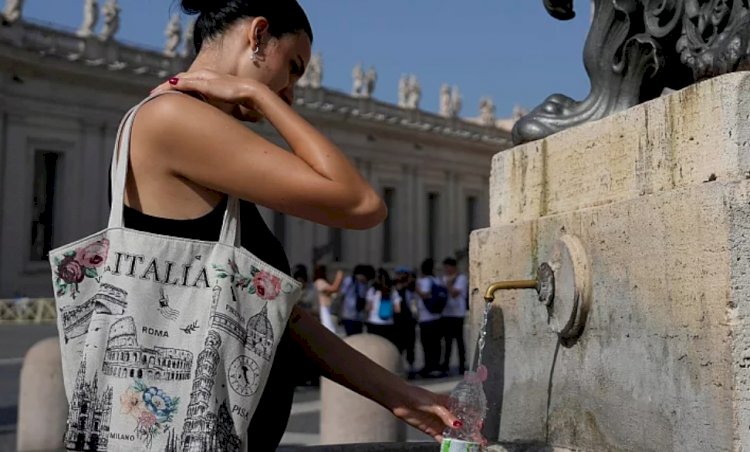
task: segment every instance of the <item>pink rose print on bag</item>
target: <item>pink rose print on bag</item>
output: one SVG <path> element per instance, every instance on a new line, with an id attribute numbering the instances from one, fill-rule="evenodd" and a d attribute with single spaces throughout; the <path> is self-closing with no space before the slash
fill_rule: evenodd
<path id="1" fill-rule="evenodd" d="M 281 282 L 280 278 L 268 272 L 252 266 L 249 277 L 241 274 L 236 263 L 231 258 L 228 262 L 228 268 L 218 265 L 213 265 L 217 277 L 221 279 L 229 279 L 234 286 L 239 289 L 255 295 L 264 300 L 270 301 L 276 299 L 281 292 Z"/>
<path id="2" fill-rule="evenodd" d="M 272 300 L 278 297 L 278 296 L 281 291 L 280 279 L 278 277 L 271 275 L 265 271 L 260 271 L 255 276 L 253 280 L 253 286 L 255 286 L 256 293 L 262 300 Z"/>
<path id="3" fill-rule="evenodd" d="M 106 239 L 102 239 L 54 258 L 55 272 L 55 283 L 57 295 L 63 296 L 69 293 L 74 300 L 79 291 L 79 284 L 83 282 L 85 278 L 90 278 L 100 282 L 100 276 L 97 269 L 103 266 L 106 262 L 109 249 L 109 241 Z"/>
<path id="4" fill-rule="evenodd" d="M 106 261 L 109 248 L 109 242 L 106 238 L 102 240 L 92 243 L 83 248 L 76 250 L 76 261 L 82 266 L 86 268 L 97 268 L 103 266 Z"/>

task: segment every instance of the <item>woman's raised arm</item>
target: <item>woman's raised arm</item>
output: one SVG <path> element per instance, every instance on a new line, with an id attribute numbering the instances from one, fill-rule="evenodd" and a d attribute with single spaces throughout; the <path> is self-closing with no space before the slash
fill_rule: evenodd
<path id="1" fill-rule="evenodd" d="M 173 89 L 199 92 L 214 103 L 229 105 L 228 109 L 257 110 L 275 127 L 291 148 L 291 153 L 263 138 L 218 108 L 188 96 L 164 95 L 144 105 L 135 124 L 135 137 L 150 150 L 150 157 L 160 160 L 174 175 L 219 192 L 230 194 L 282 212 L 332 227 L 362 229 L 373 227 L 382 221 L 387 213 L 383 201 L 338 147 L 311 125 L 281 98 L 264 85 L 251 80 L 201 71 L 195 75 L 183 74 Z"/>

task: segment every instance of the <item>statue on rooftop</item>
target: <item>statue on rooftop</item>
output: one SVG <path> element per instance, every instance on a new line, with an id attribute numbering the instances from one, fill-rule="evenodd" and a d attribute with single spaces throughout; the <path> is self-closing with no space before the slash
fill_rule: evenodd
<path id="1" fill-rule="evenodd" d="M 170 57 L 174 57 L 178 55 L 178 51 L 182 38 L 182 26 L 179 14 L 173 14 L 165 30 L 166 41 L 164 51 L 164 55 Z"/>
<path id="2" fill-rule="evenodd" d="M 311 58 L 305 73 L 305 78 L 306 76 L 308 86 L 312 88 L 319 88 L 322 86 L 323 70 L 322 54 L 319 51 L 311 56 Z"/>
<path id="3" fill-rule="evenodd" d="M 481 124 L 487 126 L 494 126 L 496 121 L 496 108 L 493 101 L 490 97 L 483 97 L 480 101 L 479 112 L 480 110 L 480 115 L 479 119 Z"/>
<path id="4" fill-rule="evenodd" d="M 101 9 L 104 20 L 104 24 L 100 34 L 100 39 L 103 41 L 110 41 L 116 34 L 119 30 L 120 24 L 120 12 L 121 10 L 116 0 L 108 0 L 103 5 Z"/>
<path id="5" fill-rule="evenodd" d="M 2 15 L 3 22 L 10 24 L 17 22 L 21 17 L 23 8 L 24 0 L 7 0 Z"/>
<path id="6" fill-rule="evenodd" d="M 452 117 L 452 106 L 451 91 L 450 87 L 446 83 L 441 85 L 440 93 L 439 114 L 444 117 Z"/>
<path id="7" fill-rule="evenodd" d="M 352 73 L 353 81 L 352 92 L 352 96 L 356 97 L 360 97 L 362 93 L 365 81 L 365 75 L 361 64 L 359 62 L 354 68 Z"/>
<path id="8" fill-rule="evenodd" d="M 362 97 L 369 98 L 373 96 L 375 90 L 377 79 L 377 73 L 374 67 L 372 65 L 367 71 L 365 75 L 365 79 L 364 92 L 362 93 Z"/>
<path id="9" fill-rule="evenodd" d="M 417 79 L 416 75 L 411 74 L 408 79 L 407 87 L 406 104 L 406 109 L 418 109 L 421 98 L 422 91 L 421 90 L 421 86 Z"/>
<path id="10" fill-rule="evenodd" d="M 400 107 L 405 108 L 407 103 L 408 89 L 409 79 L 406 74 L 402 74 L 402 75 L 399 81 L 398 92 L 398 100 L 397 105 Z"/>
<path id="11" fill-rule="evenodd" d="M 185 28 L 183 39 L 183 47 L 182 56 L 185 58 L 191 58 L 195 56 L 194 40 L 194 36 L 196 21 L 195 19 L 192 19 Z"/>
<path id="12" fill-rule="evenodd" d="M 85 38 L 93 36 L 95 33 L 95 29 L 97 25 L 99 17 L 99 8 L 97 0 L 85 0 L 83 11 L 83 21 L 77 33 L 79 37 Z"/>

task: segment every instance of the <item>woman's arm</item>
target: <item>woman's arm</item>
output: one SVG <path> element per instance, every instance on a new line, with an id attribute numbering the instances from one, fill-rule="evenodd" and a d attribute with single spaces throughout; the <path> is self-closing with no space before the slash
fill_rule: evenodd
<path id="1" fill-rule="evenodd" d="M 371 228 L 385 219 L 386 208 L 378 195 L 338 147 L 319 132 L 265 85 L 256 81 L 202 72 L 181 74 L 178 84 L 171 89 L 199 92 L 213 101 L 253 107 L 261 112 L 286 141 L 293 152 L 288 152 L 258 135 L 228 114 L 209 104 L 188 96 L 162 96 L 144 105 L 135 121 L 133 148 L 134 165 L 140 154 L 142 166 L 157 166 L 174 177 L 223 193 L 227 193 L 291 215 L 329 226 L 356 229 Z M 148 183 L 145 176 L 139 183 Z"/>
<path id="2" fill-rule="evenodd" d="M 334 281 L 331 286 L 332 293 L 335 293 L 339 291 L 342 285 L 344 277 L 343 271 L 339 270 L 336 274 Z"/>
<path id="3" fill-rule="evenodd" d="M 424 389 L 408 384 L 398 376 L 388 371 L 348 345 L 337 336 L 329 331 L 303 310 L 295 307 L 290 320 L 290 332 L 293 338 L 302 348 L 308 358 L 318 366 L 323 376 L 381 405 L 406 422 L 438 440 L 441 440 L 442 431 L 448 426 L 456 426 L 457 418 L 448 411 L 447 406 L 448 400 L 447 396 L 434 394 Z"/>

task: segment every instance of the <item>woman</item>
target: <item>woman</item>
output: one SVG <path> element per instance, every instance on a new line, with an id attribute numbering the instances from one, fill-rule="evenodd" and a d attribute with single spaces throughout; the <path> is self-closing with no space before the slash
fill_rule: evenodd
<path id="1" fill-rule="evenodd" d="M 423 261 L 420 267 L 420 276 L 415 283 L 415 291 L 417 295 L 417 308 L 421 342 L 424 354 L 424 367 L 419 372 L 420 376 L 427 378 L 446 376 L 440 368 L 440 362 L 442 351 L 441 313 L 431 312 L 426 303 L 432 298 L 432 286 L 442 284 L 434 274 L 434 259 L 428 258 Z"/>
<path id="2" fill-rule="evenodd" d="M 381 268 L 378 272 L 376 281 L 368 291 L 366 297 L 367 302 L 366 306 L 367 318 L 367 329 L 368 333 L 382 336 L 398 346 L 395 335 L 394 324 L 394 316 L 401 312 L 401 298 L 394 287 L 391 279 L 387 271 Z"/>
<path id="3" fill-rule="evenodd" d="M 135 119 L 131 143 L 131 161 L 126 190 L 125 223 L 130 228 L 213 241 L 218 238 L 228 194 L 241 198 L 242 246 L 269 264 L 289 273 L 289 265 L 282 247 L 267 228 L 255 207 L 256 203 L 272 209 L 332 227 L 364 229 L 378 225 L 387 215 L 382 200 L 337 147 L 292 109 L 295 84 L 309 61 L 313 34 L 305 13 L 294 0 L 181 0 L 185 12 L 198 15 L 194 36 L 197 57 L 187 72 L 175 76 L 154 91 L 175 90 L 192 95 L 163 95 L 145 104 Z M 248 429 L 255 441 L 254 450 L 275 450 L 287 425 L 299 366 L 309 362 L 323 375 L 379 403 L 395 415 L 437 439 L 445 427 L 459 421 L 446 409 L 447 398 L 408 384 L 349 347 L 303 310 L 295 307 L 280 344 L 264 392 Z M 287 152 L 248 129 L 239 121 L 257 121 L 263 117 L 284 137 L 292 152 Z"/>
<path id="4" fill-rule="evenodd" d="M 333 297 L 340 289 L 343 279 L 343 272 L 340 270 L 337 272 L 333 283 L 329 283 L 327 279 L 327 271 L 326 266 L 322 264 L 315 265 L 314 276 L 314 286 L 318 293 L 318 307 L 320 315 L 320 322 L 330 331 L 336 334 L 336 328 L 332 318 L 331 310 Z"/>
<path id="5" fill-rule="evenodd" d="M 408 365 L 408 371 L 407 375 L 409 379 L 413 379 L 416 374 L 414 369 L 415 353 L 417 315 L 415 287 L 415 279 L 409 269 L 403 267 L 396 270 L 396 289 L 401 299 L 401 311 L 394 316 L 394 325 L 397 342 L 397 346 L 401 354 L 404 354 Z"/>

